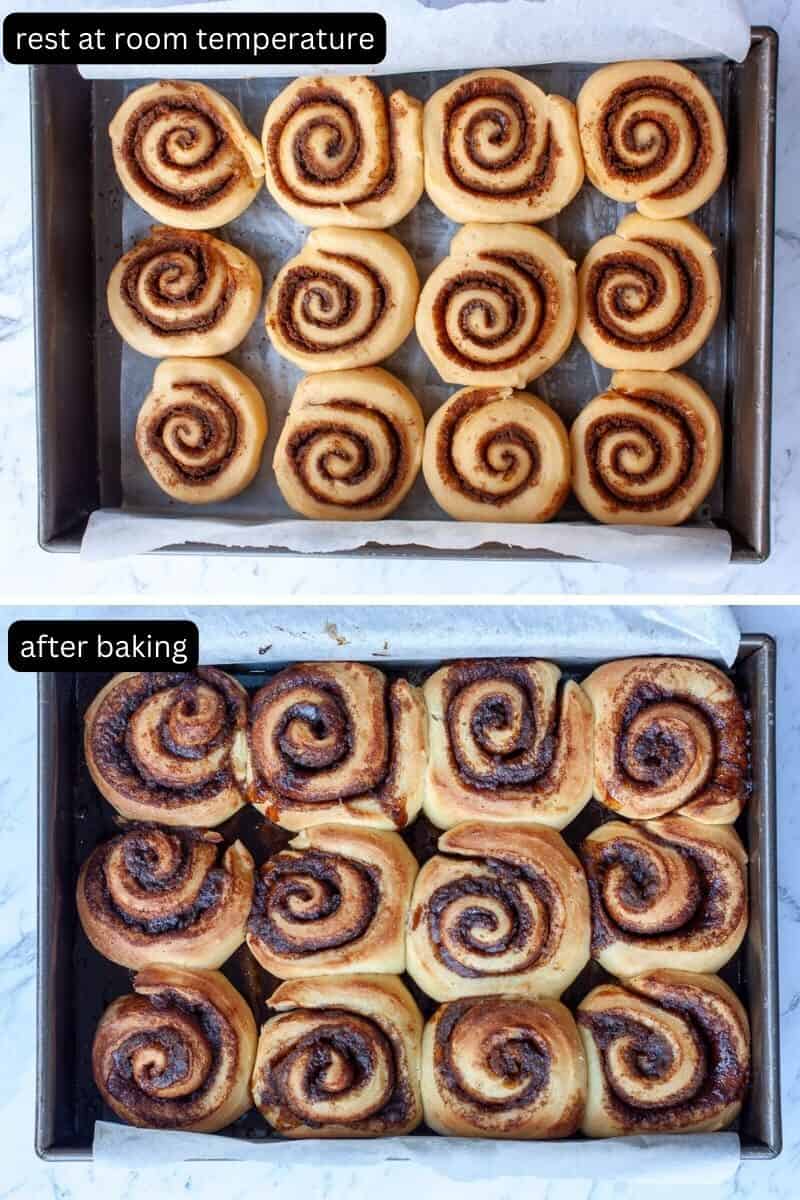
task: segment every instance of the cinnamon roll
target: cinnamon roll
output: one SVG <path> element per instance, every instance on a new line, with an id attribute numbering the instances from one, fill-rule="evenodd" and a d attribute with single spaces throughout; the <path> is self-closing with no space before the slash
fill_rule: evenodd
<path id="1" fill-rule="evenodd" d="M 644 61 L 612 64 L 595 71 L 583 85 L 577 99 L 578 124 L 588 177 L 602 193 L 622 202 L 635 202 L 642 215 L 657 219 L 684 217 L 699 208 L 718 188 L 725 172 L 727 152 L 725 130 L 719 110 L 708 89 L 692 71 L 674 62 Z"/>
<path id="2" fill-rule="evenodd" d="M 421 464 L 425 417 L 416 398 L 397 378 L 379 367 L 358 370 L 326 372 L 305 377 L 297 387 L 276 448 L 273 463 L 276 479 L 284 499 L 293 510 L 316 520 L 375 520 L 388 515 L 402 502 L 416 479 Z"/>
<path id="3" fill-rule="evenodd" d="M 425 1122 L 442 1135 L 510 1139 L 550 1139 L 571 1136 L 579 1127 L 586 1095 L 586 1065 L 578 1032 L 569 1010 L 557 1000 L 527 996 L 492 996 L 479 999 L 463 999 L 442 1005 L 426 1025 L 423 1037 L 421 1082 Z"/>
<path id="4" fill-rule="evenodd" d="M 290 842 L 288 848 L 270 858 L 260 869 L 247 934 L 247 945 L 264 969 L 281 979 L 353 972 L 402 973 L 405 969 L 405 923 L 418 863 L 398 834 L 325 823 L 303 831 Z"/>
<path id="5" fill-rule="evenodd" d="M 570 431 L 573 468 L 573 488 L 580 503 L 593 517 L 605 523 L 675 525 L 687 520 L 706 498 L 714 484 L 721 462 L 722 428 L 716 408 L 702 388 L 687 376 L 676 372 L 615 371 L 608 390 L 593 399 L 579 414 Z"/>
<path id="6" fill-rule="evenodd" d="M 571 984 L 589 960 L 590 928 L 589 894 L 580 863 L 557 832 L 530 824 L 492 825 L 472 820 L 459 825 L 439 837 L 440 853 L 424 863 L 415 883 L 411 904 L 407 942 L 408 972 L 423 991 L 438 1001 L 498 992 L 558 996 Z"/>
<path id="7" fill-rule="evenodd" d="M 719 272 L 713 256 L 713 245 L 697 226 L 687 220 L 656 221 L 632 212 L 621 220 L 614 235 L 600 239 L 588 252 L 578 272 L 578 336 L 592 357 L 601 365 L 614 369 L 665 371 L 687 362 L 708 339 L 719 310 L 721 290 Z"/>
<path id="8" fill-rule="evenodd" d="M 544 221 L 562 210 L 579 191 L 585 174 L 574 105 L 563 97 L 545 94 L 534 83 L 509 70 L 491 69 L 474 71 L 440 88 L 426 103 L 424 113 L 425 188 L 434 204 L 454 222 Z"/>
<path id="9" fill-rule="evenodd" d="M 319 823 L 336 822 L 396 830 L 412 822 L 421 807 L 426 745 L 423 695 L 402 678 L 390 681 L 377 669 L 355 663 L 301 663 L 277 673 L 255 696 L 251 710 L 250 745 L 255 776 L 254 803 L 269 819 L 294 832 Z"/>
<path id="10" fill-rule="evenodd" d="M 743 707 L 732 681 L 713 665 L 699 660 L 668 658 L 635 658 L 608 663 L 594 671 L 582 684 L 595 713 L 594 768 L 594 795 L 602 804 L 626 817 L 639 820 L 658 818 L 672 812 L 711 824 L 727 824 L 737 820 L 749 793 L 747 724 Z"/>
<path id="11" fill-rule="evenodd" d="M 256 263 L 233 245 L 198 231 L 154 226 L 151 233 L 120 258 L 110 274 L 107 290 L 108 312 L 119 335 L 136 350 L 151 357 L 207 357 L 228 353 L 245 338 L 256 317 L 261 300 L 262 280 Z"/>
<path id="12" fill-rule="evenodd" d="M 238 217 L 254 200 L 264 178 L 264 163 L 260 143 L 247 129 L 237 108 L 217 91 L 200 83 L 159 81 L 138 88 L 127 97 L 114 116 L 109 129 L 115 166 L 122 184 L 129 196 L 156 220 L 185 229 L 212 230 Z"/>
<path id="13" fill-rule="evenodd" d="M 426 428 L 422 465 L 427 486 L 437 503 L 453 518 L 467 521 L 544 522 L 556 515 L 568 497 L 570 486 L 570 448 L 567 432 L 557 413 L 531 393 L 504 388 L 468 388 L 456 392 L 434 415 Z"/>
<path id="14" fill-rule="evenodd" d="M 404 342 L 413 327 L 419 287 L 415 266 L 407 251 L 395 238 L 381 232 L 339 228 L 312 229 L 302 251 L 282 267 L 270 290 L 266 311 L 266 329 L 275 351 L 309 373 L 370 366 L 390 356 Z"/>
<path id="15" fill-rule="evenodd" d="M 376 83 L 363 75 L 297 78 L 280 93 L 266 112 L 262 133 L 267 186 L 274 200 L 296 221 L 307 226 L 340 225 L 382 229 L 398 222 L 415 206 L 423 191 L 422 103 L 402 91 L 394 91 L 387 100 Z"/>
<path id="16" fill-rule="evenodd" d="M 218 863 L 220 834 L 137 825 L 96 848 L 81 868 L 77 888 L 77 908 L 84 931 L 97 951 L 115 963 L 133 969 L 160 962 L 186 967 L 219 968 L 243 942 L 253 896 L 253 858 L 238 839 L 225 852 Z"/>
<path id="17" fill-rule="evenodd" d="M 176 500 L 197 504 L 226 500 L 246 489 L 257 473 L 268 428 L 267 410 L 260 392 L 248 377 L 223 359 L 173 358 L 160 362 L 155 372 L 152 387 L 138 415 L 136 427 L 136 447 L 149 473 L 164 492 Z"/>
<path id="18" fill-rule="evenodd" d="M 233 678 L 214 668 L 199 668 L 193 672 L 119 673 L 100 691 L 87 711 L 84 726 L 84 751 L 91 777 L 104 798 L 126 819 L 182 826 L 215 826 L 228 818 L 245 803 L 249 774 L 247 747 L 247 692 Z"/>
<path id="19" fill-rule="evenodd" d="M 523 387 L 553 366 L 567 351 L 575 331 L 578 305 L 574 262 L 551 236 L 536 228 L 518 224 L 488 225 L 470 224 L 459 230 L 451 241 L 450 253 L 432 272 L 422 290 L 416 317 L 416 332 L 421 345 L 443 380 L 450 383 Z"/>
<path id="20" fill-rule="evenodd" d="M 726 1128 L 739 1114 L 750 1077 L 750 1036 L 747 1015 L 732 989 L 716 976 L 669 970 L 654 970 L 627 980 L 624 985 L 613 983 L 600 985 L 581 1001 L 576 1014 L 588 1066 L 588 1094 L 581 1130 L 590 1137 L 691 1132 L 713 1132 Z"/>
<path id="21" fill-rule="evenodd" d="M 716 972 L 739 950 L 748 925 L 747 855 L 738 836 L 731 827 L 706 825 L 685 817 L 672 816 L 641 824 L 612 821 L 598 827 L 581 843 L 580 852 L 588 880 L 592 906 L 592 955 L 610 974 L 623 978 L 661 967 L 700 972 Z"/>
<path id="22" fill-rule="evenodd" d="M 93 1077 L 105 1103 L 126 1123 L 142 1127 L 214 1133 L 233 1123 L 251 1107 L 250 1082 L 258 1034 L 250 1008 L 228 980 L 217 971 L 190 970 L 171 965 L 151 965 L 139 971 L 132 982 L 136 994 L 119 997 L 107 1008 L 96 1030 L 92 1052 Z"/>
<path id="23" fill-rule="evenodd" d="M 281 984 L 268 1001 L 278 1014 L 262 1025 L 252 1082 L 253 1098 L 265 1120 L 280 1134 L 291 1138 L 380 1137 L 401 1135 L 413 1131 L 423 1118 L 418 1084 L 422 1019 L 414 1001 L 400 981 L 394 977 L 368 974 L 294 981 Z"/>
<path id="24" fill-rule="evenodd" d="M 445 830 L 467 819 L 514 822 L 530 820 L 561 830 L 589 802 L 592 786 L 592 706 L 581 687 L 572 680 L 562 681 L 560 668 L 551 663 L 525 659 L 464 660 L 437 670 L 427 681 L 423 690 L 427 706 L 429 747 L 423 810 L 434 825 Z"/>

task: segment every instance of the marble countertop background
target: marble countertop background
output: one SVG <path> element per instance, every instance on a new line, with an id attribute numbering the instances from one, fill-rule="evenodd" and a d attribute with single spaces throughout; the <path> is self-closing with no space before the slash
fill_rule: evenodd
<path id="1" fill-rule="evenodd" d="M 577 593 L 592 594 L 702 591 L 746 595 L 800 592 L 800 557 L 797 553 L 796 513 L 800 510 L 800 428 L 793 403 L 800 366 L 800 341 L 796 336 L 800 282 L 800 211 L 796 202 L 800 156 L 800 124 L 790 106 L 800 80 L 800 4 L 788 0 L 746 0 L 752 22 L 775 26 L 781 37 L 779 90 L 773 468 L 773 553 L 767 565 L 730 568 L 698 578 L 595 564 L 540 564 L 482 563 L 376 560 L 280 559 L 245 556 L 153 556 L 89 565 L 71 555 L 53 556 L 39 549 L 36 542 L 36 483 L 27 76 L 25 69 L 0 64 L 0 139 L 7 159 L 0 183 L 0 511 L 15 515 L 5 528 L 9 571 L 4 590 L 8 599 L 34 598 L 52 594 L 65 601 L 102 596 L 125 599 L 136 593 L 181 603 L 196 597 L 251 599 L 357 594 L 393 595 Z M 24 0 L 14 6 L 17 10 L 46 8 L 45 0 Z"/>

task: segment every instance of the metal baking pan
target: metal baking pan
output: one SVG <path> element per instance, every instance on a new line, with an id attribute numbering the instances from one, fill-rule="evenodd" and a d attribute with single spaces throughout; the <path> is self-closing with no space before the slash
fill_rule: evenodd
<path id="1" fill-rule="evenodd" d="M 103 959 L 89 944 L 78 923 L 74 894 L 79 867 L 97 843 L 117 832 L 112 809 L 96 792 L 83 759 L 81 731 L 83 713 L 108 676 L 96 674 L 48 673 L 39 675 L 39 780 L 38 953 L 36 1150 L 45 1160 L 90 1159 L 95 1119 L 117 1119 L 103 1105 L 91 1075 L 91 1044 L 97 1021 L 108 1002 L 130 989 L 130 973 Z M 748 707 L 751 725 L 752 797 L 737 827 L 749 853 L 751 918 L 744 946 L 722 973 L 739 994 L 749 1011 L 752 1033 L 753 1083 L 737 1126 L 743 1159 L 773 1159 L 782 1149 L 779 1081 L 774 704 L 775 700 L 775 645 L 767 635 L 743 635 L 733 675 Z M 291 837 L 267 823 L 249 806 L 220 828 L 226 843 L 241 835 L 259 863 Z M 246 948 L 241 948 L 223 969 L 250 1002 L 260 1023 L 265 1014 L 265 999 L 277 982 L 259 968 Z M 436 830 L 421 818 L 405 834 L 415 855 L 423 862 L 435 851 Z M 267 1138 L 271 1135 L 259 1114 L 253 1109 L 221 1136 Z M 566 841 L 575 845 L 604 815 L 593 801 L 565 832 Z M 564 997 L 571 1007 L 604 976 L 600 968 L 591 963 Z M 380 664 L 389 673 L 402 671 L 416 681 L 436 668 L 436 664 L 387 660 Z M 251 687 L 259 686 L 272 671 L 240 664 L 226 667 Z M 595 664 L 571 664 L 577 677 L 584 677 Z M 415 990 L 425 1016 L 436 1006 Z"/>
<path id="2" fill-rule="evenodd" d="M 105 315 L 105 281 L 112 262 L 122 251 L 123 194 L 116 179 L 105 134 L 106 122 L 124 93 L 122 83 L 87 82 L 70 66 L 32 66 L 31 97 L 38 429 L 40 466 L 39 541 L 44 550 L 77 552 L 90 513 L 97 508 L 133 507 L 176 515 L 176 509 L 151 508 L 166 501 L 153 487 L 147 504 L 135 496 L 131 505 L 124 483 L 130 448 L 120 415 L 121 343 Z M 728 131 L 730 168 L 722 189 L 698 216 L 716 244 L 723 283 L 723 307 L 711 341 L 688 367 L 719 402 L 725 436 L 721 476 L 700 516 L 730 531 L 734 561 L 764 562 L 770 551 L 770 468 L 775 122 L 778 37 L 772 29 L 756 27 L 744 64 L 708 59 L 692 63 L 718 99 Z M 543 395 L 568 419 L 595 391 L 586 354 L 578 345 L 545 378 Z M 462 552 L 414 546 L 367 546 L 352 555 L 411 557 L 538 560 L 552 556 L 547 552 L 489 545 Z M 537 67 L 528 73 L 542 84 L 573 95 L 592 66 Z M 590 243 L 571 232 L 589 206 L 587 190 L 574 204 L 585 207 L 557 227 L 567 249 L 580 259 Z M 172 549 L 190 553 L 243 552 L 195 544 Z M 571 500 L 560 515 L 562 520 L 588 519 Z M 258 494 L 249 499 L 258 519 L 271 519 Z M 420 398 L 429 411 L 445 397 L 431 398 L 441 387 Z M 250 120 L 259 120 L 267 101 L 255 105 Z M 403 508 L 397 516 L 432 515 Z M 240 509 L 228 507 L 224 513 L 236 519 Z"/>

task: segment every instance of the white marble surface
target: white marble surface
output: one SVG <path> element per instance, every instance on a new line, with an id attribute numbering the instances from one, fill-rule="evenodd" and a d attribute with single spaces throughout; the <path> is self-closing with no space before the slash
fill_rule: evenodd
<path id="1" fill-rule="evenodd" d="M 3 1064 L 0 1079 L 0 1197 L 55 1198 L 59 1200 L 89 1200 L 95 1194 L 144 1200 L 161 1195 L 187 1194 L 200 1200 L 300 1196 L 355 1200 L 380 1195 L 390 1200 L 435 1189 L 440 1200 L 510 1200 L 519 1196 L 519 1181 L 499 1177 L 490 1183 L 452 1182 L 398 1162 L 369 1170 L 293 1169 L 271 1172 L 261 1166 L 208 1164 L 139 1171 L 100 1172 L 85 1164 L 43 1164 L 33 1153 L 36 882 L 35 878 L 35 676 L 16 675 L 2 667 L 3 721 L 0 725 L 0 832 L 4 848 L 0 861 L 0 1023 Z M 797 1171 L 800 1158 L 800 884 L 795 867 L 800 853 L 800 815 L 796 801 L 796 780 L 800 762 L 800 609 L 773 607 L 735 610 L 742 630 L 768 632 L 778 638 L 778 765 L 781 1001 L 784 1125 L 784 1154 L 774 1162 L 741 1166 L 735 1181 L 723 1189 L 683 1189 L 683 1195 L 719 1200 L 768 1195 L 786 1200 L 798 1194 Z M 554 1200 L 602 1200 L 636 1193 L 608 1183 L 559 1182 L 546 1185 L 526 1180 L 525 1196 Z M 0 628 L 31 610 L 0 610 Z M 92 614 L 52 610 L 46 615 L 69 616 Z M 647 1185 L 653 1200 L 666 1193 Z"/>
<path id="2" fill-rule="evenodd" d="M 215 599 L 311 598 L 321 595 L 494 594 L 704 592 L 736 594 L 797 593 L 800 583 L 796 514 L 800 503 L 800 475 L 797 468 L 800 437 L 794 402 L 800 363 L 800 343 L 796 335 L 800 289 L 800 213 L 797 202 L 800 125 L 790 103 L 800 76 L 800 4 L 787 0 L 746 0 L 753 23 L 771 23 L 781 34 L 780 71 L 776 289 L 775 405 L 773 468 L 774 490 L 773 554 L 767 565 L 730 568 L 699 581 L 677 574 L 637 572 L 595 564 L 536 565 L 399 562 L 395 560 L 349 562 L 323 559 L 271 559 L 251 557 L 145 557 L 107 564 L 85 565 L 74 556 L 48 556 L 36 546 L 36 484 L 31 301 L 31 231 L 28 179 L 28 123 L 27 74 L 23 68 L 0 67 L 0 139 L 8 162 L 0 178 L 0 512 L 14 515 L 3 527 L 11 569 L 4 587 L 7 598 L 54 596 L 65 601 L 98 596 L 125 598 L 137 594 L 183 602 L 207 595 Z M 27 0 L 14 8 L 41 8 L 47 5 Z"/>

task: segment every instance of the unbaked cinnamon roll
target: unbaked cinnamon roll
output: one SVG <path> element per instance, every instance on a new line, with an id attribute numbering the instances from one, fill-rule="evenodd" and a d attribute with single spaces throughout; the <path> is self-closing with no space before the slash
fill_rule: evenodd
<path id="1" fill-rule="evenodd" d="M 475 71 L 459 78 L 435 92 L 424 107 L 425 188 L 434 204 L 454 222 L 544 221 L 562 210 L 579 191 L 585 174 L 574 105 L 563 97 L 546 94 L 532 82 L 512 71 L 493 69 Z"/>
<path id="2" fill-rule="evenodd" d="M 95 948 L 109 960 L 132 969 L 159 962 L 184 967 L 219 968 L 243 942 L 253 896 L 253 858 L 238 839 L 225 852 L 218 863 L 220 835 L 210 832 L 136 825 L 96 848 L 81 868 L 77 888 L 77 908 L 84 931 Z"/>
<path id="3" fill-rule="evenodd" d="M 711 824 L 730 824 L 740 815 L 748 795 L 748 735 L 744 709 L 731 680 L 713 665 L 699 660 L 668 658 L 637 658 L 611 662 L 597 669 L 582 684 L 595 711 L 594 759 L 594 795 L 602 804 L 626 817 L 642 821 L 673 813 Z"/>
<path id="4" fill-rule="evenodd" d="M 574 680 L 562 680 L 560 668 L 551 663 L 523 659 L 463 660 L 435 671 L 423 687 L 428 714 L 429 749 L 423 810 L 435 826 L 446 829 L 467 819 L 514 822 L 529 820 L 561 830 L 588 803 L 592 788 L 592 708 L 588 697 Z"/>
<path id="5" fill-rule="evenodd" d="M 676 525 L 688 519 L 706 499 L 716 479 L 721 459 L 722 433 L 720 418 L 712 401 L 698 384 L 679 372 L 619 371 L 613 374 L 608 390 L 595 397 L 579 414 L 570 430 L 574 491 L 580 503 L 593 517 L 605 523 Z"/>
<path id="6" fill-rule="evenodd" d="M 708 339 L 720 308 L 720 279 L 710 240 L 689 220 L 656 221 L 632 212 L 621 220 L 614 235 L 600 239 L 588 252 L 578 272 L 578 336 L 592 357 L 601 365 L 614 369 L 665 371 L 687 362 Z"/>
<path id="7" fill-rule="evenodd" d="M 412 329 L 420 285 L 414 264 L 406 249 L 395 238 L 381 232 L 329 227 L 312 230 L 302 251 L 282 267 L 270 290 L 266 311 L 266 329 L 273 346 L 281 355 L 309 373 L 370 366 L 390 356 L 403 343 Z"/>
<path id="8" fill-rule="evenodd" d="M 254 803 L 268 818 L 294 832 L 316 824 L 336 822 L 396 830 L 412 822 L 421 807 L 426 748 L 424 703 L 421 692 L 402 678 L 389 682 L 380 670 L 356 663 L 301 663 L 277 673 L 255 696 L 251 710 L 250 743 L 255 780 Z"/>
<path id="9" fill-rule="evenodd" d="M 421 1122 L 422 1112 L 419 1088 L 419 1066 L 422 1019 L 412 997 L 396 977 L 367 974 L 293 981 L 281 984 L 268 1001 L 278 1014 L 262 1025 L 252 1082 L 253 1099 L 266 1121 L 280 1134 L 291 1138 L 382 1137 L 407 1134 Z"/>
<path id="10" fill-rule="evenodd" d="M 577 288 L 574 263 L 553 237 L 536 228 L 518 224 L 488 225 L 470 224 L 459 230 L 451 241 L 450 254 L 433 271 L 422 289 L 416 316 L 416 332 L 421 345 L 443 379 L 451 383 L 523 387 L 553 366 L 568 349 L 575 330 L 577 317 Z"/>
<path id="11" fill-rule="evenodd" d="M 382 229 L 397 223 L 415 206 L 423 191 L 422 103 L 402 91 L 394 91 L 387 100 L 375 81 L 363 76 L 300 77 L 288 85 L 271 104 L 265 116 L 262 135 L 268 188 L 273 198 L 295 221 L 309 226 L 340 225 Z"/>
<path id="12" fill-rule="evenodd" d="M 423 474 L 434 499 L 453 518 L 466 521 L 535 523 L 550 520 L 559 511 L 569 495 L 571 468 L 569 438 L 559 415 L 532 393 L 504 388 L 467 387 L 454 394 L 432 417 L 426 429 L 423 453 Z"/>
<path id="13" fill-rule="evenodd" d="M 138 88 L 127 97 L 114 116 L 109 129 L 115 166 L 125 191 L 148 213 L 158 221 L 185 229 L 215 229 L 239 216 L 255 198 L 264 177 L 264 162 L 260 144 L 245 125 L 236 107 L 217 91 L 200 83 L 158 81 Z"/>
<path id="14" fill-rule="evenodd" d="M 599 190 L 618 201 L 635 202 L 642 215 L 658 219 L 682 217 L 694 212 L 717 190 L 725 171 L 727 152 L 725 130 L 717 105 L 705 85 L 692 71 L 674 62 L 641 61 L 613 64 L 599 69 L 587 79 L 577 97 L 578 122 L 587 175 Z"/>
<path id="15" fill-rule="evenodd" d="M 463 999 L 442 1005 L 424 1028 L 422 1056 L 422 1096 L 426 1123 L 438 1133 L 451 1136 L 526 1139 L 548 1139 L 568 1137 L 579 1128 L 586 1094 L 586 1065 L 578 1032 L 569 1010 L 557 1000 L 527 996 L 492 996 L 479 999 Z"/>
<path id="16" fill-rule="evenodd" d="M 150 234 L 122 256 L 111 272 L 106 291 L 110 317 L 119 335 L 136 350 L 151 357 L 208 357 L 228 353 L 244 339 L 257 316 L 262 290 L 261 274 L 255 262 L 235 246 L 202 232 L 155 226 Z"/>
<path id="17" fill-rule="evenodd" d="M 438 838 L 439 853 L 424 863 L 415 883 L 409 916 L 407 944 L 408 972 L 425 993 L 439 1001 L 498 992 L 560 996 L 589 961 L 590 913 L 586 880 L 577 858 L 556 831 L 531 824 L 494 825 L 475 821 L 461 823 Z"/>
<path id="18" fill-rule="evenodd" d="M 417 477 L 421 463 L 425 419 L 415 396 L 394 376 L 379 367 L 356 370 L 328 372 L 306 376 L 296 390 L 275 451 L 273 467 L 282 496 L 293 510 L 316 520 L 376 520 L 388 515 L 402 502 Z"/>
<path id="19" fill-rule="evenodd" d="M 245 689 L 231 677 L 214 668 L 199 668 L 193 672 L 119 673 L 100 691 L 87 711 L 84 726 L 84 752 L 91 777 L 105 799 L 126 819 L 181 826 L 216 826 L 245 804 L 248 782 L 247 721 L 248 698 Z"/>
<path id="20" fill-rule="evenodd" d="M 354 972 L 401 974 L 405 969 L 405 924 L 418 863 L 398 834 L 326 823 L 303 831 L 290 842 L 288 848 L 270 858 L 259 871 L 246 942 L 256 959 L 267 971 L 281 979 Z"/>
<path id="21" fill-rule="evenodd" d="M 136 446 L 144 464 L 159 487 L 173 499 L 199 505 L 228 499 L 244 490 L 257 474 L 268 429 L 267 410 L 259 390 L 249 378 L 223 359 L 173 358 L 160 362 L 155 372 L 152 387 L 139 412 L 136 427 Z"/>
<path id="22" fill-rule="evenodd" d="M 716 972 L 738 951 L 747 929 L 748 917 L 747 854 L 737 834 L 730 827 L 706 825 L 688 818 L 671 816 L 641 824 L 613 821 L 598 826 L 581 844 L 580 853 L 588 879 L 592 908 L 592 956 L 612 975 L 623 978 L 661 967 L 700 972 Z"/>
<path id="23" fill-rule="evenodd" d="M 107 1008 L 96 1030 L 92 1053 L 93 1076 L 106 1104 L 126 1123 L 142 1127 L 214 1133 L 233 1123 L 251 1107 L 250 1083 L 258 1032 L 249 1006 L 226 978 L 217 971 L 190 970 L 171 965 L 151 965 L 139 971 L 132 982 L 136 993 L 120 997 Z"/>
<path id="24" fill-rule="evenodd" d="M 599 985 L 580 1003 L 576 1016 L 586 1055 L 588 1071 L 588 1094 L 581 1130 L 590 1137 L 691 1132 L 713 1132 L 726 1128 L 739 1114 L 750 1077 L 750 1036 L 747 1015 L 732 989 L 716 976 L 668 970 L 656 970 L 626 980 L 624 985 L 613 983 Z"/>

